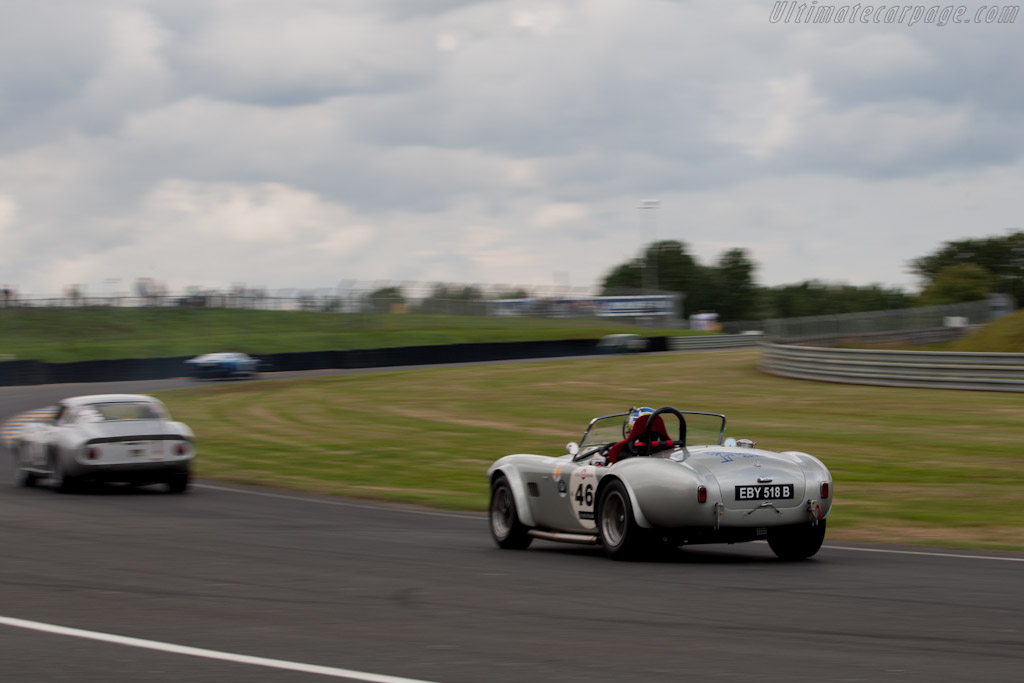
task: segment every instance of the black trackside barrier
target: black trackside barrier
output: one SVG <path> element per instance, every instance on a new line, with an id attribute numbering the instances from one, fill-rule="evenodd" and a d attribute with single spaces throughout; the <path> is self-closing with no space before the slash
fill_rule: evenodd
<path id="1" fill-rule="evenodd" d="M 345 350 L 342 368 L 365 368 L 489 361 L 536 358 L 552 358 L 595 354 L 597 340 L 589 339 L 572 340 L 474 343 L 369 349 Z"/>
<path id="2" fill-rule="evenodd" d="M 601 354 L 596 339 L 570 339 L 515 342 L 492 342 L 387 348 L 259 354 L 261 372 L 278 372 L 329 369 L 349 369 L 524 359 L 558 358 Z M 0 386 L 11 386 L 58 383 L 86 383 L 114 381 L 164 379 L 191 375 L 184 363 L 192 356 L 139 359 L 99 360 L 64 363 L 49 363 L 31 360 L 0 361 Z M 650 339 L 647 351 L 665 350 L 666 345 L 664 336 Z"/>
<path id="3" fill-rule="evenodd" d="M 294 352 L 270 354 L 261 354 L 257 357 L 261 360 L 259 368 L 260 372 L 290 372 L 312 370 L 341 368 L 346 367 L 340 364 L 342 351 L 314 351 L 310 352 Z"/>
<path id="4" fill-rule="evenodd" d="M 49 364 L 50 370 L 50 383 L 86 383 L 112 381 L 127 381 L 157 379 L 164 379 L 181 376 L 186 373 L 184 363 L 189 357 L 172 357 L 170 358 L 155 358 L 99 360 Z"/>
<path id="5" fill-rule="evenodd" d="M 646 352 L 661 352 L 669 350 L 668 343 L 669 337 L 663 336 L 659 336 L 657 337 L 649 337 L 647 340 L 647 345 Z"/>
<path id="6" fill-rule="evenodd" d="M 49 364 L 33 360 L 16 360 L 0 362 L 0 385 L 7 386 L 24 386 L 50 383 Z"/>
<path id="7" fill-rule="evenodd" d="M 19 386 L 43 384 L 76 383 L 135 380 L 164 379 L 185 375 L 183 364 L 187 357 L 164 358 L 100 360 L 59 363 L 49 363 L 33 360 L 0 362 L 0 386 Z"/>

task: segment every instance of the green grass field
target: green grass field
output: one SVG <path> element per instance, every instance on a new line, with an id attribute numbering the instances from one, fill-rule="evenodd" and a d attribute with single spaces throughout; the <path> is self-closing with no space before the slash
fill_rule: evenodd
<path id="1" fill-rule="evenodd" d="M 665 334 L 692 334 L 684 330 L 642 328 L 608 319 L 584 318 L 564 319 L 437 315 L 332 314 L 319 312 L 157 308 L 73 307 L 65 308 L 22 308 L 0 309 L 0 354 L 20 358 L 56 362 L 107 359 L 187 356 L 218 351 L 240 351 L 253 354 L 481 342 L 595 338 L 614 333 Z"/>
<path id="2" fill-rule="evenodd" d="M 803 450 L 821 457 L 835 477 L 836 502 L 830 522 L 830 538 L 1024 550 L 1024 402 L 1010 394 L 866 387 L 798 381 L 768 376 L 757 371 L 758 351 L 741 350 L 401 371 L 266 383 L 237 382 L 163 393 L 174 414 L 194 428 L 200 444 L 199 475 L 210 479 L 470 510 L 485 510 L 487 500 L 486 467 L 499 456 L 515 452 L 562 455 L 566 441 L 578 439 L 589 418 L 639 405 L 667 406 L 727 413 L 731 436 L 754 438 L 762 448 Z"/>

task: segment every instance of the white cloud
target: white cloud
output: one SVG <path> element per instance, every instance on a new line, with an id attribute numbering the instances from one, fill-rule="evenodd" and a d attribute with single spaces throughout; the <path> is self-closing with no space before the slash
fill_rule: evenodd
<path id="1" fill-rule="evenodd" d="M 581 204 L 563 203 L 543 205 L 536 211 L 531 222 L 543 228 L 555 227 L 572 222 L 578 222 L 587 216 L 587 208 Z"/>
<path id="2" fill-rule="evenodd" d="M 112 278 L 128 283 L 139 277 L 150 277 L 179 289 L 192 285 L 221 287 L 230 282 L 302 286 L 308 284 L 307 269 L 336 278 L 322 283 L 325 287 L 336 281 L 341 265 L 352 259 L 372 238 L 373 229 L 357 219 L 344 207 L 325 202 L 308 192 L 277 184 L 198 183 L 181 180 L 168 180 L 153 189 L 133 212 L 113 220 L 123 241 L 100 250 L 63 257 L 40 275 L 46 282 L 96 282 Z"/>
<path id="3" fill-rule="evenodd" d="M 801 129 L 823 100 L 815 95 L 809 74 L 804 73 L 784 78 L 771 79 L 757 83 L 737 83 L 717 87 L 720 118 L 717 126 L 720 130 L 719 139 L 738 146 L 744 154 L 763 159 L 784 151 L 799 138 Z"/>
<path id="4" fill-rule="evenodd" d="M 0 266 L 8 266 L 11 259 L 12 252 L 11 245 L 16 236 L 14 227 L 18 212 L 18 206 L 16 201 L 12 196 L 0 194 L 0 245 L 4 245 L 5 248 L 0 249 Z"/>
<path id="5" fill-rule="evenodd" d="M 811 278 L 912 285 L 904 264 L 947 240 L 1022 229 L 1014 201 L 1022 178 L 1024 108 L 1022 47 L 1011 32 L 997 26 L 929 28 L 769 24 L 770 3 L 589 0 L 362 0 L 350 3 L 211 0 L 96 1 L 32 3 L 0 27 L 0 230 L 5 239 L 4 278 L 36 292 L 56 292 L 65 284 L 147 276 L 183 285 L 246 282 L 274 287 L 333 287 L 340 278 L 540 283 L 568 277 L 573 284 L 593 284 L 652 235 L 635 206 L 641 198 L 659 197 L 658 236 L 685 240 L 707 262 L 729 247 L 747 247 L 769 285 Z"/>

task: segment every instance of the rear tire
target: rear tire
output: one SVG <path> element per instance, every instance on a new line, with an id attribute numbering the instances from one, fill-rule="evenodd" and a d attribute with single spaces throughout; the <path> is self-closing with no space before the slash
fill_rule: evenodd
<path id="1" fill-rule="evenodd" d="M 822 545 L 826 529 L 826 520 L 820 520 L 816 526 L 809 523 L 770 528 L 768 534 L 768 543 L 774 553 L 781 559 L 787 561 L 797 561 L 806 559 L 816 554 Z"/>
<path id="2" fill-rule="evenodd" d="M 489 507 L 489 525 L 492 536 L 497 545 L 504 549 L 525 549 L 530 545 L 533 539 L 528 532 L 528 528 L 520 522 L 511 486 L 504 475 L 499 475 L 493 483 Z"/>
<path id="3" fill-rule="evenodd" d="M 636 559 L 651 549 L 653 539 L 649 531 L 639 526 L 635 519 L 629 494 L 626 488 L 621 482 L 616 480 L 609 483 L 602 491 L 595 515 L 597 522 L 600 542 L 608 556 L 614 560 L 627 560 Z"/>
<path id="4" fill-rule="evenodd" d="M 191 474 L 187 469 L 186 471 L 173 473 L 166 481 L 166 485 L 169 492 L 178 494 L 186 492 L 190 485 Z"/>

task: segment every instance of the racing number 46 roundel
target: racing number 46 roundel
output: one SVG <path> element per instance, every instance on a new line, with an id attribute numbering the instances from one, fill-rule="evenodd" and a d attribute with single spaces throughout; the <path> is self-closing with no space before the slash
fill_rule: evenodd
<path id="1" fill-rule="evenodd" d="M 581 526 L 585 529 L 595 529 L 594 510 L 596 487 L 597 480 L 593 469 L 583 467 L 573 471 L 570 480 L 569 491 L 572 509 Z"/>

